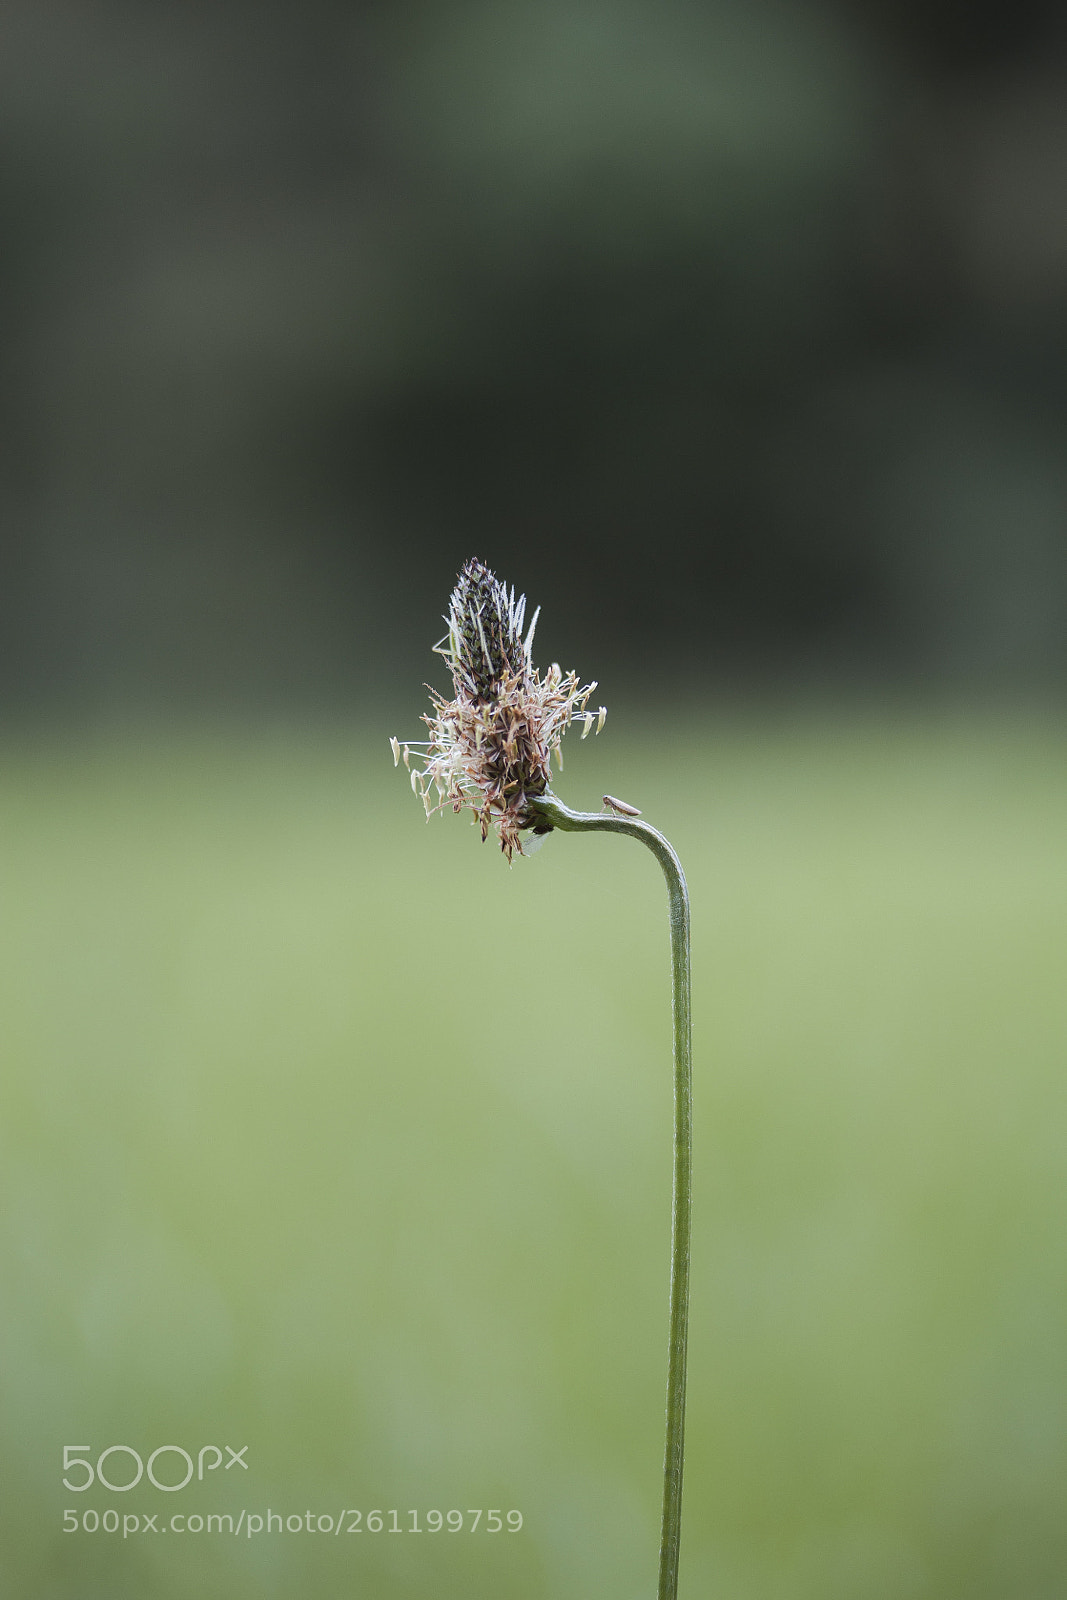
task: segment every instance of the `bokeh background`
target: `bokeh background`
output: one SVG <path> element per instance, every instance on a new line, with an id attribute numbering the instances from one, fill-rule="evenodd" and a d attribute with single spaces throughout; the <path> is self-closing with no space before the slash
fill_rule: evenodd
<path id="1" fill-rule="evenodd" d="M 1067 596 L 1067 30 L 1056 6 L 796 0 L 187 4 L 5 0 L 0 23 L 0 833 L 3 916 L 3 1572 L 6 1593 L 51 1600 L 309 1595 L 577 1597 L 652 1593 L 658 1513 L 669 1196 L 669 1018 L 662 887 L 652 864 L 621 842 L 559 838 L 511 871 L 457 819 L 425 825 L 384 740 L 416 731 L 450 585 L 473 553 L 543 606 L 537 656 L 599 679 L 608 728 L 568 753 L 564 797 L 594 807 L 605 789 L 636 801 L 678 844 L 694 894 L 698 1179 L 684 1593 L 757 1600 L 1052 1600 L 1067 1575 L 1067 1251 L 1064 1246 Z M 520 1508 L 520 1534 L 150 1538 L 61 1532 L 63 1510 L 124 1512 Z M 250 1469 L 175 1494 L 63 1490 L 62 1448 L 249 1443 Z"/>

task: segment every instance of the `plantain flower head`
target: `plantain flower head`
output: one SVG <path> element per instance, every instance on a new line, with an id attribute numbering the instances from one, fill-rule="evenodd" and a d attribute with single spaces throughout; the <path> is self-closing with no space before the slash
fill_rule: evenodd
<path id="1" fill-rule="evenodd" d="M 428 817 L 450 805 L 456 813 L 468 806 L 480 826 L 483 842 L 493 826 L 510 863 L 515 849 L 524 854 L 520 834 L 536 825 L 528 803 L 548 790 L 552 752 L 562 768 L 561 738 L 574 718 L 584 721 L 582 737 L 603 726 L 606 709 L 586 710 L 596 682 L 582 686 L 574 672 L 564 674 L 556 663 L 541 676 L 532 665 L 531 649 L 539 607 L 524 638 L 526 598 L 508 590 L 482 562 L 471 559 L 459 575 L 445 619 L 449 632 L 433 649 L 445 658 L 451 673 L 454 699 L 447 700 L 431 688 L 433 714 L 422 717 L 430 736 L 427 741 L 390 741 L 395 765 L 402 758 Z"/>

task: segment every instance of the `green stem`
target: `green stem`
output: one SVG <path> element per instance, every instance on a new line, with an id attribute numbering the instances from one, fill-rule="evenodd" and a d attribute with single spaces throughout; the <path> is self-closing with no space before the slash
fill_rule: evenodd
<path id="1" fill-rule="evenodd" d="M 596 831 L 626 834 L 641 841 L 653 852 L 663 870 L 668 888 L 673 986 L 674 1061 L 674 1096 L 675 1118 L 672 1245 L 664 1484 L 658 1600 L 676 1600 L 681 1519 L 689 1291 L 691 1212 L 691 996 L 689 904 L 685 879 L 678 857 L 664 836 L 643 821 L 614 813 L 579 813 L 570 810 L 552 794 L 546 794 L 530 802 L 531 811 L 558 831 Z"/>

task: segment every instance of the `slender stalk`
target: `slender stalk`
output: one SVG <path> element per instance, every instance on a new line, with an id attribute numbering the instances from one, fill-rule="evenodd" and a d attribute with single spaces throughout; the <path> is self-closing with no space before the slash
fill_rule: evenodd
<path id="1" fill-rule="evenodd" d="M 549 793 L 529 802 L 529 808 L 558 831 L 594 831 L 626 834 L 641 841 L 653 852 L 663 870 L 668 888 L 673 987 L 675 1140 L 674 1145 L 672 1244 L 664 1483 L 658 1600 L 676 1600 L 681 1520 L 689 1292 L 691 1213 L 691 997 L 689 904 L 685 879 L 678 857 L 664 836 L 643 821 L 613 813 L 575 813 Z"/>

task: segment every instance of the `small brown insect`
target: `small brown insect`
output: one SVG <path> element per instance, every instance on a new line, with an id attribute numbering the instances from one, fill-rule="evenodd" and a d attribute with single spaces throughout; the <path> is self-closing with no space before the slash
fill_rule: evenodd
<path id="1" fill-rule="evenodd" d="M 610 808 L 615 813 L 634 817 L 642 815 L 640 810 L 612 796 L 605 794 L 602 798 L 605 806 Z"/>

